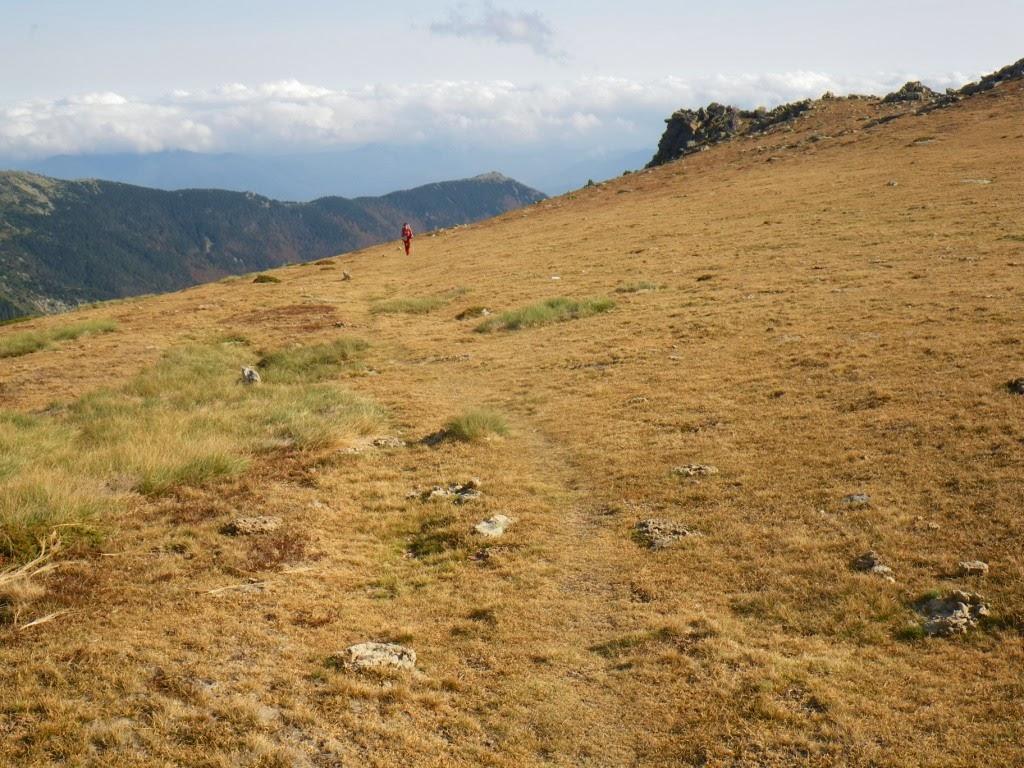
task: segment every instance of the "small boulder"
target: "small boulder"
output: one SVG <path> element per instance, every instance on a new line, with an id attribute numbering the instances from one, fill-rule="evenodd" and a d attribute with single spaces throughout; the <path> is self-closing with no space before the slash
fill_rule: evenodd
<path id="1" fill-rule="evenodd" d="M 496 538 L 502 536 L 508 527 L 516 521 L 502 514 L 498 514 L 477 524 L 474 529 L 477 533 L 485 537 Z"/>
<path id="2" fill-rule="evenodd" d="M 404 646 L 390 643 L 367 642 L 351 646 L 342 652 L 331 656 L 327 661 L 333 666 L 351 669 L 393 668 L 403 670 L 414 670 L 417 658 L 415 651 Z"/>
<path id="3" fill-rule="evenodd" d="M 841 502 L 843 506 L 851 508 L 860 508 L 870 506 L 870 495 L 863 493 L 857 493 L 855 494 L 850 494 L 842 498 Z"/>
<path id="4" fill-rule="evenodd" d="M 387 436 L 374 439 L 372 443 L 374 447 L 385 449 L 396 449 L 403 448 L 407 445 L 404 441 L 397 437 L 391 436 Z"/>
<path id="5" fill-rule="evenodd" d="M 1013 394 L 1020 395 L 1024 395 L 1024 377 L 1014 379 L 1008 382 L 1007 389 Z"/>
<path id="6" fill-rule="evenodd" d="M 418 494 L 422 501 L 428 501 L 443 498 L 451 499 L 455 504 L 462 504 L 479 498 L 482 494 L 479 489 L 480 481 L 474 477 L 464 483 L 454 483 L 447 486 L 435 486 Z"/>
<path id="7" fill-rule="evenodd" d="M 256 384 L 260 384 L 262 381 L 260 374 L 255 368 L 246 366 L 241 368 L 241 382 L 248 385 Z"/>
<path id="8" fill-rule="evenodd" d="M 981 619 L 990 615 L 989 607 L 984 598 L 978 594 L 955 591 L 947 595 L 927 600 L 918 607 L 918 611 L 925 619 L 923 630 L 927 636 L 947 637 L 965 634 L 977 625 Z"/>
<path id="9" fill-rule="evenodd" d="M 638 541 L 653 549 L 659 549 L 670 546 L 687 537 L 700 535 L 677 523 L 656 519 L 649 519 L 637 523 L 634 527 L 634 535 Z"/>
<path id="10" fill-rule="evenodd" d="M 222 529 L 223 533 L 233 536 L 243 536 L 270 533 L 279 529 L 282 524 L 281 518 L 272 516 L 256 516 L 252 517 L 240 517 L 226 524 Z"/>
<path id="11" fill-rule="evenodd" d="M 350 273 L 346 271 L 342 271 L 341 280 L 342 281 L 349 281 L 353 278 L 352 277 Z"/>
<path id="12" fill-rule="evenodd" d="M 891 582 L 895 582 L 895 577 L 892 568 L 882 563 L 878 554 L 872 550 L 861 555 L 853 561 L 853 566 L 856 570 L 878 576 Z"/>
<path id="13" fill-rule="evenodd" d="M 716 474 L 719 472 L 718 468 L 712 465 L 694 464 L 686 465 L 673 468 L 672 474 L 680 477 L 692 478 L 699 477 L 704 477 Z"/>
<path id="14" fill-rule="evenodd" d="M 989 567 L 986 562 L 974 560 L 976 561 L 963 561 L 959 562 L 959 568 L 960 576 L 966 577 L 981 576 L 987 575 L 989 571 Z"/>

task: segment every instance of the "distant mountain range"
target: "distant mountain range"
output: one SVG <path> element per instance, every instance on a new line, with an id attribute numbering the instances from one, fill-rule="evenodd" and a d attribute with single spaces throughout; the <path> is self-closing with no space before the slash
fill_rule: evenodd
<path id="1" fill-rule="evenodd" d="M 251 193 L 197 189 L 165 191 L 107 181 L 66 181 L 24 172 L 0 172 L 0 320 L 34 312 L 55 311 L 84 302 L 180 289 L 203 281 L 336 254 L 397 238 L 403 220 L 420 232 L 482 220 L 543 199 L 546 195 L 499 174 L 487 174 L 464 180 L 436 183 L 378 197 L 326 197 L 307 203 L 285 203 Z"/>
<path id="2" fill-rule="evenodd" d="M 486 149 L 438 144 L 434 145 L 370 145 L 354 149 L 277 155 L 213 154 L 173 151 L 142 154 L 104 154 L 64 155 L 28 161 L 0 157 L 0 166 L 69 180 L 98 178 L 160 189 L 211 188 L 253 192 L 279 200 L 306 201 L 330 195 L 352 196 L 377 195 L 446 178 L 472 177 L 484 170 L 496 168 L 548 194 L 558 194 L 583 186 L 589 179 L 600 180 L 621 175 L 624 171 L 640 169 L 650 157 L 650 148 L 596 152 L 573 146 L 539 149 Z"/>

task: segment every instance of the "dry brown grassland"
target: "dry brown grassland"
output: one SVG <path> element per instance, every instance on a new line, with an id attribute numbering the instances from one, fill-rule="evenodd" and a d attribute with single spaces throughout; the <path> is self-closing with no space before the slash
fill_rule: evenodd
<path id="1" fill-rule="evenodd" d="M 1024 490 L 1024 398 L 1007 392 L 1005 381 L 1024 374 L 1024 94 L 1018 82 L 942 110 L 866 128 L 868 120 L 900 108 L 859 101 L 824 101 L 791 129 L 729 143 L 654 171 L 634 174 L 482 223 L 419 239 L 411 259 L 385 246 L 338 258 L 351 280 L 323 264 L 275 270 L 279 283 L 237 279 L 0 328 L 0 349 L 24 332 L 52 342 L 0 362 L 0 764 L 15 766 L 792 766 L 1005 766 L 1024 764 L 1024 604 L 1021 542 Z M 985 594 L 994 615 L 965 638 L 921 640 L 913 605 L 924 594 L 960 587 Z M 399 641 L 418 652 L 416 673 L 358 674 L 327 662 L 333 653 L 364 640 Z M 660 517 L 701 534 L 653 551 L 633 539 L 634 523 Z M 465 504 L 420 499 L 416 491 L 479 477 L 483 497 Z M 263 536 L 225 536 L 223 525 L 239 515 L 279 516 L 284 526 Z M 873 548 L 895 569 L 896 583 L 854 571 L 850 561 Z M 472 525 L 497 512 L 516 519 L 502 539 L 482 541 Z M 957 562 L 979 558 L 992 566 L 986 578 L 957 577 Z M 263 385 L 238 385 L 239 366 L 262 363 Z M 716 475 L 682 478 L 672 468 L 693 463 L 717 465 Z M 110 331 L 62 338 L 62 326 L 91 321 Z M 563 299 L 601 310 L 544 314 Z M 447 425 L 469 438 L 427 440 Z M 401 436 L 406 447 L 374 446 L 381 436 Z M 842 504 L 844 496 L 863 493 L 868 505 Z"/>

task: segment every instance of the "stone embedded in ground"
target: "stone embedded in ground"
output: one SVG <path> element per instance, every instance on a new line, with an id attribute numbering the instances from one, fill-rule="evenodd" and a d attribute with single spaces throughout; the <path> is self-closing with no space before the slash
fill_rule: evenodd
<path id="1" fill-rule="evenodd" d="M 462 504 L 477 499 L 482 495 L 479 489 L 480 483 L 479 479 L 473 478 L 464 483 L 445 486 L 435 486 L 420 493 L 419 496 L 424 502 L 436 499 L 450 499 L 457 504 Z"/>
<path id="2" fill-rule="evenodd" d="M 407 445 L 404 441 L 397 437 L 391 436 L 387 436 L 374 439 L 372 443 L 374 447 L 386 449 L 392 449 L 403 448 Z"/>
<path id="3" fill-rule="evenodd" d="M 1007 388 L 1011 393 L 1019 395 L 1024 395 L 1024 378 L 1016 378 L 1007 383 Z"/>
<path id="4" fill-rule="evenodd" d="M 247 366 L 241 368 L 241 382 L 247 384 L 259 384 L 262 380 L 260 374 L 256 369 Z"/>
<path id="5" fill-rule="evenodd" d="M 222 529 L 223 533 L 234 536 L 256 535 L 273 532 L 280 528 L 282 522 L 281 518 L 270 516 L 256 516 L 252 517 L 240 517 L 226 524 Z"/>
<path id="6" fill-rule="evenodd" d="M 484 536 L 494 538 L 502 536 L 508 527 L 516 521 L 502 514 L 497 514 L 477 524 L 474 529 L 477 533 Z"/>
<path id="7" fill-rule="evenodd" d="M 863 493 L 857 493 L 848 495 L 842 498 L 841 502 L 844 506 L 851 507 L 864 507 L 870 505 L 870 495 Z"/>
<path id="8" fill-rule="evenodd" d="M 929 636 L 947 637 L 965 634 L 971 629 L 977 626 L 979 620 L 989 615 L 989 607 L 984 598 L 978 594 L 955 591 L 945 596 L 931 599 L 926 601 L 918 607 L 918 611 L 925 619 L 923 627 L 924 633 Z"/>
<path id="9" fill-rule="evenodd" d="M 341 280 L 344 281 L 349 281 L 353 278 L 352 277 L 350 273 L 346 271 L 342 271 Z"/>
<path id="10" fill-rule="evenodd" d="M 965 577 L 978 576 L 984 576 L 988 574 L 989 570 L 988 564 L 982 561 L 963 561 L 959 562 L 959 567 L 960 575 Z"/>
<path id="11" fill-rule="evenodd" d="M 637 539 L 652 549 L 658 549 L 670 546 L 687 537 L 700 535 L 682 525 L 674 522 L 657 519 L 649 519 L 637 523 L 634 527 L 634 533 Z"/>
<path id="12" fill-rule="evenodd" d="M 694 464 L 687 464 L 689 465 L 680 466 L 673 468 L 672 473 L 677 476 L 690 478 L 699 477 L 704 477 L 716 474 L 719 472 L 718 468 L 712 465 Z"/>
<path id="13" fill-rule="evenodd" d="M 878 554 L 873 551 L 869 551 L 856 558 L 853 563 L 853 567 L 859 571 L 879 576 L 891 582 L 895 582 L 895 578 L 893 570 L 889 566 L 882 563 Z"/>
<path id="14" fill-rule="evenodd" d="M 417 657 L 415 651 L 404 646 L 390 643 L 368 642 L 351 646 L 341 653 L 333 655 L 329 660 L 333 664 L 347 668 L 357 669 L 390 668 L 409 670 L 415 669 Z"/>

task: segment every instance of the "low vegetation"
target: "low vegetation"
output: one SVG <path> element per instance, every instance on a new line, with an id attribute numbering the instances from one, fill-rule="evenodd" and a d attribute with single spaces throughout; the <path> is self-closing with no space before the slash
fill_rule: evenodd
<path id="1" fill-rule="evenodd" d="M 504 416 L 496 411 L 485 408 L 480 408 L 467 411 L 460 415 L 452 418 L 444 426 L 445 437 L 464 442 L 476 442 L 496 436 L 506 436 L 509 431 L 508 423 Z"/>
<path id="2" fill-rule="evenodd" d="M 0 338 L 0 358 L 16 357 L 25 355 L 45 349 L 58 342 L 73 340 L 88 335 L 107 333 L 116 330 L 117 325 L 115 321 L 107 319 L 99 319 L 79 322 L 44 330 L 25 331 Z"/>
<path id="3" fill-rule="evenodd" d="M 280 279 L 274 276 L 265 274 L 260 274 L 253 279 L 253 283 L 260 284 L 274 284 L 282 282 Z"/>
<path id="4" fill-rule="evenodd" d="M 266 384 L 248 387 L 238 382 L 238 369 L 252 358 L 252 351 L 237 343 L 195 345 L 170 350 L 158 363 L 122 386 L 93 392 L 60 409 L 41 415 L 0 413 L 0 559 L 19 561 L 35 555 L 40 542 L 55 530 L 66 544 L 95 542 L 104 512 L 121 504 L 128 492 L 157 497 L 184 486 L 200 486 L 243 473 L 257 455 L 276 449 L 311 450 L 326 448 L 343 435 L 370 433 L 381 421 L 383 413 L 372 403 L 325 381 L 362 353 L 365 343 L 346 339 L 329 344 L 293 349 L 266 356 Z"/>
<path id="5" fill-rule="evenodd" d="M 616 305 L 613 300 L 606 298 L 591 298 L 579 300 L 560 297 L 502 313 L 480 324 L 475 330 L 482 332 L 488 332 L 498 330 L 517 330 L 587 317 L 609 311 Z"/>
<path id="6" fill-rule="evenodd" d="M 447 304 L 449 299 L 439 296 L 411 298 L 402 298 L 386 300 L 373 305 L 371 312 L 375 314 L 426 314 Z"/>
<path id="7" fill-rule="evenodd" d="M 652 283 L 645 281 L 639 281 L 620 286 L 615 289 L 617 294 L 618 293 L 626 294 L 648 292 L 657 290 L 658 286 Z"/>

